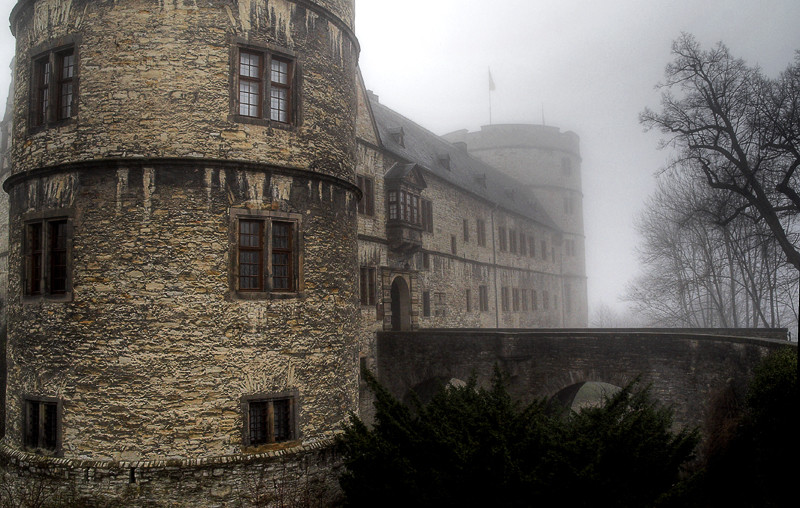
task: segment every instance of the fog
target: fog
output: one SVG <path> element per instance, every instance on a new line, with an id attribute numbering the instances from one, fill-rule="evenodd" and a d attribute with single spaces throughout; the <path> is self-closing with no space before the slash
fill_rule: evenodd
<path id="1" fill-rule="evenodd" d="M 636 274 L 636 236 L 632 224 L 654 186 L 654 177 L 669 155 L 657 149 L 658 135 L 643 132 L 637 116 L 645 106 L 658 107 L 659 95 L 654 88 L 670 58 L 670 43 L 683 31 L 692 33 L 705 48 L 722 40 L 734 53 L 773 77 L 790 63 L 800 45 L 797 23 L 800 18 L 800 3 L 796 0 L 764 0 L 757 2 L 738 0 L 561 0 L 557 2 L 532 0 L 403 0 L 356 0 L 356 32 L 361 45 L 361 68 L 367 87 L 380 96 L 383 103 L 438 134 L 464 128 L 475 130 L 489 122 L 488 68 L 497 87 L 491 96 L 492 123 L 543 123 L 576 132 L 581 140 L 590 311 L 603 302 L 618 308 L 626 283 Z M 8 69 L 15 45 L 6 21 L 0 35 L 0 68 Z M 7 20 L 15 1 L 0 0 L 0 17 Z M 4 98 L 11 77 L 0 69 L 0 95 Z"/>

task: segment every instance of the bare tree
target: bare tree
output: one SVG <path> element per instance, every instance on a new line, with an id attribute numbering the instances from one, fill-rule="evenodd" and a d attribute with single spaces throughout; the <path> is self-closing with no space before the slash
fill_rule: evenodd
<path id="1" fill-rule="evenodd" d="M 793 64 L 777 79 L 765 78 L 760 71 L 731 56 L 727 48 L 721 43 L 709 51 L 703 51 L 691 35 L 683 34 L 673 45 L 672 52 L 675 58 L 666 68 L 664 82 L 658 86 L 662 89 L 662 108 L 659 113 L 646 108 L 639 118 L 644 126 L 661 130 L 666 136 L 661 146 L 675 148 L 675 154 L 668 168 L 675 172 L 689 172 L 698 176 L 710 187 L 719 191 L 726 201 L 726 215 L 720 219 L 723 225 L 742 216 L 755 223 L 764 224 L 777 243 L 786 261 L 800 272 L 800 256 L 796 218 L 800 211 L 799 179 L 797 171 L 800 160 L 800 52 Z"/>
<path id="2" fill-rule="evenodd" d="M 754 223 L 742 215 L 736 215 L 729 194 L 707 186 L 689 171 L 660 177 L 658 188 L 648 201 L 646 210 L 636 223 L 643 240 L 639 253 L 644 271 L 628 288 L 626 299 L 630 301 L 638 315 L 645 317 L 649 325 L 685 327 L 768 327 L 795 326 L 798 316 L 798 272 L 785 259 L 777 241 L 763 222 Z"/>

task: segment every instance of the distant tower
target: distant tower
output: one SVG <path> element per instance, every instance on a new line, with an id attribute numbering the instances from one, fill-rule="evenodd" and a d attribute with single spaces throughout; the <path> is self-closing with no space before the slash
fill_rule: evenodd
<path id="1" fill-rule="evenodd" d="M 71 468 L 81 460 L 96 461 L 98 469 L 131 460 L 131 483 L 138 468 L 154 467 L 168 458 L 180 468 L 202 463 L 234 464 L 243 455 L 323 446 L 358 405 L 355 283 L 357 190 L 354 165 L 357 42 L 353 30 L 354 0 L 128 0 L 120 2 L 85 0 L 19 0 L 10 17 L 17 41 L 11 173 L 3 186 L 9 195 L 8 380 L 5 448 L 19 456 L 64 457 L 59 467 Z"/>
<path id="2" fill-rule="evenodd" d="M 586 327 L 588 322 L 588 311 L 585 263 L 585 242 L 582 207 L 581 161 L 578 136 L 572 132 L 561 133 L 557 127 L 522 124 L 499 124 L 483 126 L 479 132 L 457 131 L 444 136 L 448 141 L 466 143 L 469 153 L 515 178 L 525 185 L 563 232 L 562 247 L 562 296 L 565 326 Z"/>

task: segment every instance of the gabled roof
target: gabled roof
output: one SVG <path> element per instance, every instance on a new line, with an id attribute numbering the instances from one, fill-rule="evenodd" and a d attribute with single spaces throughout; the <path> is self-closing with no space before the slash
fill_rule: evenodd
<path id="1" fill-rule="evenodd" d="M 528 218 L 544 226 L 560 232 L 560 229 L 530 192 L 526 192 L 524 184 L 493 167 L 471 156 L 464 147 L 449 142 L 380 103 L 375 95 L 368 91 L 368 95 L 380 137 L 382 147 L 408 163 L 449 183 L 495 204 L 500 208 Z M 396 132 L 402 132 L 403 144 L 398 143 Z M 389 171 L 399 171 L 396 164 Z"/>
<path id="2" fill-rule="evenodd" d="M 421 168 L 416 163 L 395 163 L 386 173 L 383 178 L 386 180 L 392 180 L 403 181 L 421 190 L 427 187 Z"/>

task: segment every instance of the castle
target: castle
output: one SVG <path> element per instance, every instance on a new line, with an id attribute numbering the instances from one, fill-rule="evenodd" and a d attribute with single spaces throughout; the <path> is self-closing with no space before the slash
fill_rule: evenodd
<path id="1" fill-rule="evenodd" d="M 375 331 L 392 329 L 578 327 L 588 324 L 578 136 L 547 126 L 498 125 L 437 136 L 381 104 L 360 79 L 353 0 L 18 0 L 10 18 L 17 43 L 11 106 L 3 123 L 2 179 L 7 198 L 0 268 L 9 280 L 3 298 L 7 324 L 5 431 L 0 454 L 20 471 L 47 470 L 80 489 L 218 505 L 255 475 L 275 476 L 278 461 L 295 476 L 328 469 L 332 439 L 360 402 L 359 365 L 374 367 Z"/>

